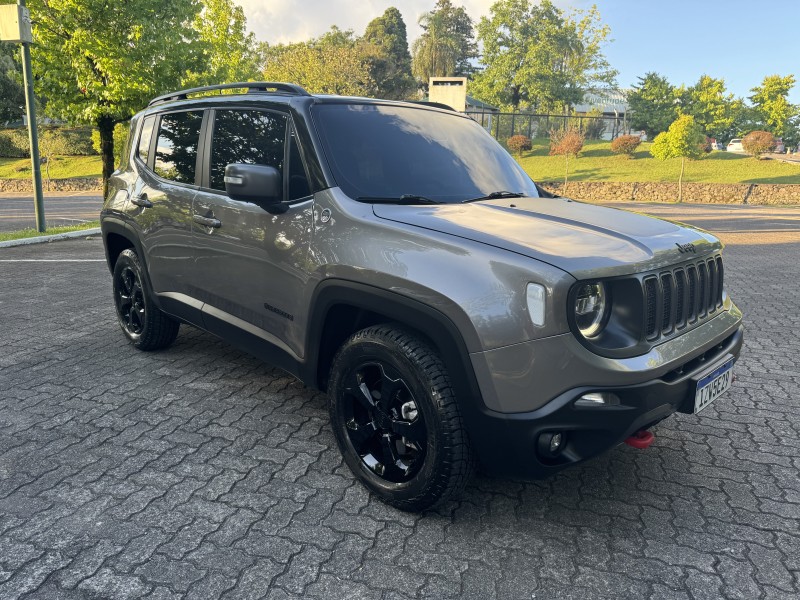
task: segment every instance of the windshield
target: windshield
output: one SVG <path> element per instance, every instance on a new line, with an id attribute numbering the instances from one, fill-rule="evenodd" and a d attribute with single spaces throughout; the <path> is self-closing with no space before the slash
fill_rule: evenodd
<path id="1" fill-rule="evenodd" d="M 355 199 L 388 199 L 411 195 L 423 197 L 437 202 L 454 203 L 503 191 L 520 193 L 526 196 L 538 196 L 534 183 L 513 158 L 475 121 L 452 114 L 400 106 L 333 104 L 323 104 L 312 107 L 314 119 L 337 184 L 349 196 Z"/>

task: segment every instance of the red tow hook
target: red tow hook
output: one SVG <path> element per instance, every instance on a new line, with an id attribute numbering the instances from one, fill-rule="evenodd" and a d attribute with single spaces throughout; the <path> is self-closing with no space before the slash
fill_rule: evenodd
<path id="1" fill-rule="evenodd" d="M 625 443 L 637 449 L 646 449 L 652 444 L 655 438 L 653 432 L 646 430 L 640 430 L 625 440 Z"/>

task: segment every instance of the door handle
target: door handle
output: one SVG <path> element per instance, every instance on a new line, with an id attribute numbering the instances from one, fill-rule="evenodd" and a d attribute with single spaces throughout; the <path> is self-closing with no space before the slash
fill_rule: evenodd
<path id="1" fill-rule="evenodd" d="M 132 198 L 131 202 L 136 205 L 145 208 L 149 208 L 154 207 L 152 203 L 148 198 L 146 193 L 142 193 L 141 195 L 135 196 Z"/>
<path id="2" fill-rule="evenodd" d="M 209 227 L 214 228 L 218 228 L 222 225 L 221 221 L 215 218 L 210 217 L 206 217 L 198 214 L 193 214 L 193 221 L 199 224 Z"/>

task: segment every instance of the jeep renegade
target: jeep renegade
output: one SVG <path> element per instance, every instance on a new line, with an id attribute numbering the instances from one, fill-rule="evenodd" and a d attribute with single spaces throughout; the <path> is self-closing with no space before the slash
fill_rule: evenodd
<path id="1" fill-rule="evenodd" d="M 545 194 L 506 151 L 474 120 L 440 106 L 309 94 L 297 85 L 265 82 L 228 84 L 177 92 L 157 98 L 132 119 L 128 146 L 120 168 L 112 175 L 101 218 L 116 311 L 123 333 L 138 350 L 162 350 L 175 340 L 181 322 L 201 328 L 297 376 L 308 386 L 327 392 L 332 429 L 347 466 L 366 487 L 388 503 L 405 510 L 423 510 L 462 491 L 477 460 L 487 471 L 505 476 L 541 478 L 606 451 L 678 411 L 696 414 L 728 389 L 742 342 L 742 316 L 725 291 L 721 242 L 705 231 L 623 211 Z"/>

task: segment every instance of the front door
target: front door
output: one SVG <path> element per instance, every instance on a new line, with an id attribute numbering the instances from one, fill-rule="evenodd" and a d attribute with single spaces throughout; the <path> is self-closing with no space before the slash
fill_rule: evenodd
<path id="1" fill-rule="evenodd" d="M 214 122 L 207 152 L 208 160 L 203 185 L 195 197 L 193 206 L 195 259 L 193 274 L 194 296 L 206 303 L 203 309 L 205 326 L 211 331 L 225 335 L 220 329 L 231 325 L 251 331 L 256 328 L 259 335 L 301 358 L 303 346 L 298 327 L 304 325 L 305 319 L 295 314 L 297 299 L 301 298 L 308 278 L 305 266 L 309 250 L 313 209 L 306 176 L 288 115 L 282 112 L 252 109 L 215 109 L 210 116 Z M 269 212 L 255 204 L 230 199 L 225 192 L 224 174 L 226 165 L 236 163 L 259 164 L 277 167 L 284 179 L 285 212 Z"/>

